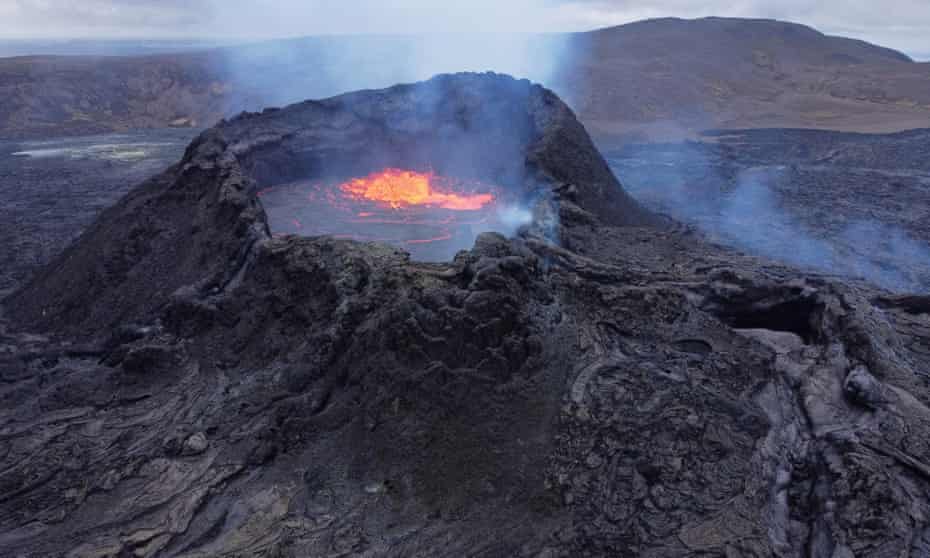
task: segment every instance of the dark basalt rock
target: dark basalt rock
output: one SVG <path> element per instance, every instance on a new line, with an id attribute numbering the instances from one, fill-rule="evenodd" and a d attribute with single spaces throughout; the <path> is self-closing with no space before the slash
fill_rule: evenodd
<path id="1" fill-rule="evenodd" d="M 930 317 L 867 287 L 807 276 L 724 251 L 658 221 L 628 199 L 569 111 L 547 90 L 500 76 L 461 75 L 244 116 L 201 135 L 179 165 L 135 190 L 7 305 L 10 320 L 0 334 L 0 549 L 12 556 L 155 556 L 254 555 L 277 556 L 857 556 L 919 554 L 926 548 L 924 518 L 928 516 Z M 506 130 L 475 107 L 488 98 L 496 115 L 525 115 L 526 135 L 495 142 L 506 155 L 484 169 L 537 202 L 537 222 L 510 239 L 489 232 L 447 264 L 418 263 L 390 246 L 326 238 L 270 237 L 254 192 L 260 182 L 314 172 L 314 156 L 360 153 L 374 129 L 397 143 L 399 157 L 419 157 L 408 145 L 427 145 L 452 115 L 460 120 L 446 132 L 468 151 L 466 129 L 475 126 L 493 136 Z"/>
<path id="2" fill-rule="evenodd" d="M 610 222 L 637 226 L 658 221 L 626 195 L 570 109 L 547 89 L 504 76 L 466 74 L 438 77 L 422 84 L 397 86 L 383 91 L 365 91 L 242 116 L 207 131 L 194 141 L 179 164 L 142 185 L 108 211 L 70 248 L 7 303 L 8 312 L 17 322 L 32 329 L 60 331 L 83 336 L 106 331 L 129 318 L 140 318 L 161 307 L 179 289 L 191 286 L 195 295 L 222 290 L 241 271 L 255 244 L 269 238 L 265 216 L 255 194 L 259 187 L 350 170 L 359 175 L 390 165 L 412 167 L 428 166 L 438 172 L 487 179 L 515 191 L 529 203 L 547 195 L 553 184 L 568 183 L 582 185 L 577 194 L 577 205 Z"/>

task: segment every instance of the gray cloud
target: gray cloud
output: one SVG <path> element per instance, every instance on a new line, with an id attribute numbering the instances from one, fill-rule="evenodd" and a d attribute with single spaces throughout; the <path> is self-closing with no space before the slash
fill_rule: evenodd
<path id="1" fill-rule="evenodd" d="M 690 0 L 654 0 L 650 2 L 627 0 L 480 0 L 439 2 L 432 0 L 80 0 L 0 0 L 0 37 L 175 37 L 245 38 L 354 33 L 412 33 L 484 31 L 574 31 L 625 23 L 645 18 L 672 16 L 685 17 L 722 16 L 775 18 L 809 24 L 825 32 L 864 39 L 920 56 L 930 50 L 926 37 L 930 36 L 930 7 L 925 0 L 848 0 L 841 2 L 802 0 L 709 0 L 701 2 Z"/>
<path id="2" fill-rule="evenodd" d="M 210 2 L 203 0 L 82 0 L 78 2 L 70 0 L 1 0 L 0 5 L 0 36 L 15 37 L 78 37 L 162 35 L 173 34 L 177 31 L 189 33 L 213 19 L 214 13 Z"/>

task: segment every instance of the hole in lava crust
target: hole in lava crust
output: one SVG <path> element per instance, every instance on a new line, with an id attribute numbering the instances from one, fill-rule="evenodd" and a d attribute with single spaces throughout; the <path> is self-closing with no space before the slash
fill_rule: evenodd
<path id="1" fill-rule="evenodd" d="M 458 251 L 471 248 L 478 234 L 489 231 L 511 233 L 516 226 L 506 210 L 516 200 L 509 200 L 504 188 L 474 179 L 461 179 L 444 176 L 428 171 L 423 172 L 389 167 L 363 176 L 302 180 L 269 187 L 257 192 L 267 213 L 272 233 L 276 235 L 328 236 L 364 241 L 384 242 L 407 250 L 414 259 L 422 261 L 450 261 Z"/>

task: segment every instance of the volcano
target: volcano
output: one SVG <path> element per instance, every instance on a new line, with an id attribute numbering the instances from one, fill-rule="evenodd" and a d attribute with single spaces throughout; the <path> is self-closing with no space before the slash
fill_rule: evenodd
<path id="1" fill-rule="evenodd" d="M 0 344 L 0 550 L 11 556 L 831 556 L 926 555 L 930 549 L 924 518 L 930 517 L 930 386 L 930 299 L 892 295 L 865 284 L 810 275 L 728 251 L 637 205 L 624 191 L 573 114 L 552 92 L 532 83 L 494 74 L 461 74 L 239 116 L 199 135 L 177 165 L 141 184 L 103 214 L 69 249 L 5 301 Z M 437 233 L 465 228 L 471 244 L 462 250 Z M 425 261 L 407 250 L 419 244 L 445 247 Z M 494 217 L 507 207 L 521 210 L 519 220 Z"/>

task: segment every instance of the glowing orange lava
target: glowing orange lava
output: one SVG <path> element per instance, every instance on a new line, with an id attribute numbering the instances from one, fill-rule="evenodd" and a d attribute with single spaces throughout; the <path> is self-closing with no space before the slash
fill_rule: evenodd
<path id="1" fill-rule="evenodd" d="M 460 194 L 444 190 L 441 185 L 437 187 L 437 177 L 431 173 L 422 173 L 393 168 L 389 168 L 362 178 L 357 178 L 340 185 L 340 189 L 348 196 L 355 199 L 363 199 L 386 204 L 395 209 L 408 206 L 423 205 L 458 211 L 472 211 L 479 210 L 494 200 L 494 196 L 488 193 L 480 194 Z"/>

